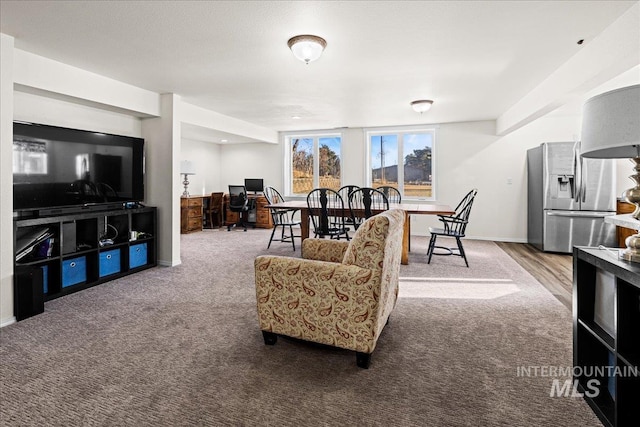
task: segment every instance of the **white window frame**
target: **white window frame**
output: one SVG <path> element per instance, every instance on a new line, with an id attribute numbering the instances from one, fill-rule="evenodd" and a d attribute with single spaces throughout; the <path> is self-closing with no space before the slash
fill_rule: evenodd
<path id="1" fill-rule="evenodd" d="M 398 186 L 401 187 L 402 201 L 433 201 L 437 200 L 437 185 L 438 181 L 437 176 L 436 160 L 437 156 L 436 152 L 437 142 L 437 126 L 420 127 L 412 126 L 402 126 L 398 127 L 370 128 L 365 129 L 365 181 L 367 185 L 372 186 L 371 136 L 380 135 L 398 135 Z M 405 196 L 404 189 L 404 166 L 404 155 L 404 136 L 407 134 L 414 134 L 418 133 L 430 133 L 432 137 L 431 157 L 432 181 L 431 197 L 413 197 Z"/>
<path id="2" fill-rule="evenodd" d="M 319 139 L 329 137 L 340 137 L 340 183 L 343 184 L 344 166 L 343 150 L 344 136 L 342 132 L 330 131 L 310 131 L 308 132 L 291 132 L 283 133 L 284 161 L 284 184 L 285 196 L 290 197 L 301 197 L 301 194 L 293 194 L 292 189 L 292 173 L 291 140 L 295 138 L 313 138 L 313 154 L 314 158 L 313 173 L 313 184 L 316 189 L 319 185 Z"/>

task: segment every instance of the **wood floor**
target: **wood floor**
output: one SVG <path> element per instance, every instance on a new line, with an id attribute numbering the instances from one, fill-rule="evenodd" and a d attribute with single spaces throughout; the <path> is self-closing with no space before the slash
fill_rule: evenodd
<path id="1" fill-rule="evenodd" d="M 543 252 L 529 244 L 505 242 L 496 242 L 496 244 L 508 254 L 534 277 L 544 286 L 561 302 L 570 310 L 572 310 L 572 284 L 573 280 L 572 271 L 573 267 L 572 255 Z"/>

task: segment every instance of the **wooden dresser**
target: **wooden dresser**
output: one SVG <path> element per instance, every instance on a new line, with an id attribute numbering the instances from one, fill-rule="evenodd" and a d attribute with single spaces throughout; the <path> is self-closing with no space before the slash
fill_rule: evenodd
<path id="1" fill-rule="evenodd" d="M 181 233 L 187 233 L 195 231 L 201 231 L 203 226 L 203 196 L 192 196 L 188 197 L 181 197 L 180 201 L 181 213 Z"/>
<path id="2" fill-rule="evenodd" d="M 256 209 L 256 227 L 263 228 L 273 228 L 273 223 L 271 214 L 269 209 L 265 207 L 269 204 L 267 200 L 264 196 L 260 196 L 255 199 Z"/>
<path id="3" fill-rule="evenodd" d="M 617 247 L 626 248 L 625 239 L 630 236 L 636 234 L 637 231 L 632 229 L 618 226 L 616 229 L 616 234 L 618 245 Z M 622 214 L 626 214 L 633 213 L 635 209 L 635 205 L 619 199 L 618 198 L 616 212 L 618 215 Z"/>
<path id="4" fill-rule="evenodd" d="M 269 229 L 274 227 L 270 210 L 266 207 L 268 204 L 267 198 L 262 195 L 253 195 L 249 194 L 249 200 L 255 200 L 255 220 L 249 219 L 249 223 L 254 223 L 256 228 L 265 228 Z M 239 213 L 231 211 L 228 206 L 229 200 L 229 195 L 225 193 L 224 197 L 225 225 L 229 225 L 237 223 L 239 218 Z"/>

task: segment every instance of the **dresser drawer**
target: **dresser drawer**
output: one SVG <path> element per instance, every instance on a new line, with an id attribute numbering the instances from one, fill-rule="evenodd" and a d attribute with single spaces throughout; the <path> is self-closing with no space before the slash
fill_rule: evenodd
<path id="1" fill-rule="evenodd" d="M 202 198 L 189 198 L 187 203 L 188 207 L 192 208 L 193 207 L 201 207 L 203 206 L 203 202 Z"/>
<path id="2" fill-rule="evenodd" d="M 191 218 L 201 217 L 202 215 L 202 209 L 200 208 L 189 208 L 187 212 L 188 217 Z"/>
<path id="3" fill-rule="evenodd" d="M 226 215 L 226 225 L 233 224 L 237 223 L 239 220 L 239 213 L 230 211 L 231 210 L 227 210 Z"/>
<path id="4" fill-rule="evenodd" d="M 202 219 L 203 218 L 200 217 L 196 218 L 189 218 L 187 227 L 189 231 L 202 229 Z"/>

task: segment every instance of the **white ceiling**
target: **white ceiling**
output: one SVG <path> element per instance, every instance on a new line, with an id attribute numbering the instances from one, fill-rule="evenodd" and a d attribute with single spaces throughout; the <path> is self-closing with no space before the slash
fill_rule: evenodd
<path id="1" fill-rule="evenodd" d="M 435 123 L 496 119 L 599 34 L 637 1 L 412 1 L 334 1 L 330 2 L 272 1 L 1 1 L 0 6 L 0 31 L 15 38 L 15 47 L 155 92 L 179 94 L 184 101 L 235 118 L 279 131 Z M 314 34 L 326 38 L 328 45 L 320 60 L 307 65 L 293 58 L 286 41 L 297 34 Z M 433 109 L 421 117 L 408 106 L 413 99 L 434 99 Z"/>

